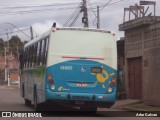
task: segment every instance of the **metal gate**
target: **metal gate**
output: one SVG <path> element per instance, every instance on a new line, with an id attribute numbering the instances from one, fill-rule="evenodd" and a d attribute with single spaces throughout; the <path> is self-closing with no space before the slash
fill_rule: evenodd
<path id="1" fill-rule="evenodd" d="M 128 59 L 128 73 L 129 83 L 130 97 L 136 99 L 142 99 L 142 57 L 138 57 L 136 58 L 132 58 Z"/>

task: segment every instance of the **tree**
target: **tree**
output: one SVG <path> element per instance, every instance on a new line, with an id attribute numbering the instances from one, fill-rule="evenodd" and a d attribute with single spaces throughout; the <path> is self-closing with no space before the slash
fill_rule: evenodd
<path id="1" fill-rule="evenodd" d="M 0 54 L 3 54 L 4 52 L 4 41 L 1 37 L 0 39 Z"/>
<path id="2" fill-rule="evenodd" d="M 17 36 L 12 36 L 10 40 L 9 39 L 9 43 L 10 51 L 9 49 L 10 53 L 12 50 L 12 52 L 16 57 L 17 55 L 17 45 L 18 47 L 19 52 L 21 52 L 24 46 L 24 44 L 22 43 L 20 38 L 16 35 Z"/>

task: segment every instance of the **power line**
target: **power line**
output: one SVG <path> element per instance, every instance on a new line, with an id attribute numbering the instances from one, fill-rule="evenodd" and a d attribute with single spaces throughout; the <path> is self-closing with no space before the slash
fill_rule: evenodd
<path id="1" fill-rule="evenodd" d="M 108 2 L 102 5 L 99 5 L 100 6 L 100 10 L 103 10 L 106 6 L 110 6 L 122 2 L 122 1 L 126 1 L 126 0 L 120 0 L 115 2 L 111 2 L 112 0 L 109 0 Z M 97 9 L 97 5 L 95 7 L 89 8 L 90 11 L 93 9 L 93 10 Z M 127 1 L 129 1 L 127 0 Z M 96 12 L 96 11 L 95 12 Z"/>
<path id="2" fill-rule="evenodd" d="M 22 11 L 10 12 L 0 13 L 0 16 L 11 15 L 19 14 L 23 14 L 34 13 L 42 11 L 42 12 L 53 11 L 57 11 L 66 10 L 73 9 L 76 7 L 70 7 L 66 8 L 58 8 L 54 9 L 56 8 L 48 9 L 42 9 L 34 10 Z"/>
<path id="3" fill-rule="evenodd" d="M 15 11 L 12 9 L 12 13 L 11 11 L 7 11 L 2 13 L 0 13 L 0 16 L 12 15 L 21 14 L 27 14 L 40 12 L 43 11 L 41 12 L 56 11 L 67 10 L 72 9 L 76 9 L 74 8 L 78 6 L 76 4 L 78 3 L 70 3 L 72 4 L 68 3 L 65 3 L 61 4 L 63 3 L 59 4 L 45 5 L 34 6 L 36 5 L 28 6 L 14 6 L 6 8 L 8 7 L 5 8 L 8 9 L 15 8 L 13 9 L 17 10 L 18 8 L 21 9 L 29 8 L 32 7 L 30 8 L 37 7 L 51 7 L 56 6 L 55 8 L 51 8 L 39 9 L 25 10 L 21 10 Z M 111 1 L 113 0 L 109 0 L 108 2 L 102 5 L 99 5 L 101 10 L 103 9 L 107 6 L 115 4 L 119 2 L 123 1 L 125 0 L 118 0 L 120 1 L 110 3 L 110 1 Z M 96 4 L 97 7 L 97 3 L 101 3 L 99 2 L 95 2 L 93 3 L 89 3 L 92 5 Z M 96 9 L 96 7 L 90 7 L 92 8 L 88 8 L 88 10 Z"/>
<path id="4" fill-rule="evenodd" d="M 79 11 L 78 12 L 79 7 L 80 9 L 81 3 L 70 16 L 63 25 L 64 26 L 66 26 L 71 20 Z"/>
<path id="5" fill-rule="evenodd" d="M 80 10 L 75 17 L 73 21 L 69 26 L 69 27 L 73 26 L 78 19 L 80 15 L 81 11 L 82 10 Z"/>
<path id="6" fill-rule="evenodd" d="M 57 7 L 63 6 L 61 7 L 68 5 L 66 6 L 70 6 L 77 5 L 77 3 L 73 2 L 75 3 L 56 3 L 52 4 L 40 5 L 25 5 L 21 6 L 23 5 L 19 6 L 10 6 L 0 7 L 0 9 L 13 9 L 11 10 L 15 9 L 19 9 L 32 8 L 44 7 L 48 7 L 59 6 Z"/>
<path id="7" fill-rule="evenodd" d="M 7 33 L 10 34 L 17 32 L 19 32 L 19 30 L 15 30 L 10 32 L 4 33 L 0 33 L 0 36 L 7 34 Z M 21 31 L 25 31 L 31 28 L 26 28 L 24 29 L 20 29 Z"/>
<path id="8" fill-rule="evenodd" d="M 94 15 L 95 17 L 92 24 L 93 26 L 97 26 L 95 24 L 95 22 L 97 18 L 97 16 L 93 8 L 91 7 L 90 6 L 91 11 Z M 88 4 L 89 5 L 91 6 L 91 3 L 89 1 Z"/>
<path id="9" fill-rule="evenodd" d="M 99 10 L 103 10 L 107 5 L 108 7 L 108 4 L 113 0 L 109 0 L 107 3 L 100 7 L 101 9 Z"/>

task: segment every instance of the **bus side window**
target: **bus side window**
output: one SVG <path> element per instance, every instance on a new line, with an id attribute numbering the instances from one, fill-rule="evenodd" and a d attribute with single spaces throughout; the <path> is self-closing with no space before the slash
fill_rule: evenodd
<path id="1" fill-rule="evenodd" d="M 26 69 L 28 67 L 29 59 L 29 49 L 27 47 L 26 52 Z"/>
<path id="2" fill-rule="evenodd" d="M 32 63 L 33 59 L 33 55 L 34 45 L 33 45 L 29 48 L 31 49 L 30 54 L 30 67 L 34 66 L 33 65 Z"/>
<path id="3" fill-rule="evenodd" d="M 33 53 L 32 62 L 32 66 L 34 66 L 35 56 L 35 45 L 37 44 L 35 44 L 33 45 L 33 49 L 32 53 L 33 51 L 32 55 Z"/>
<path id="4" fill-rule="evenodd" d="M 39 42 L 38 41 L 37 52 L 36 64 L 38 67 L 39 63 L 40 59 L 39 60 L 40 56 L 40 47 L 41 43 Z"/>
<path id="5" fill-rule="evenodd" d="M 38 65 L 42 66 L 41 65 L 41 55 L 42 43 L 42 39 L 40 42 L 39 55 L 39 59 L 38 57 L 39 61 L 38 59 Z"/>
<path id="6" fill-rule="evenodd" d="M 29 51 L 28 56 L 28 67 L 30 67 L 31 55 L 31 47 L 28 47 L 28 53 Z"/>
<path id="7" fill-rule="evenodd" d="M 48 50 L 48 46 L 49 38 L 47 37 L 45 41 L 46 41 L 45 44 L 45 48 L 44 59 L 44 63 L 46 66 L 47 58 Z"/>
<path id="8" fill-rule="evenodd" d="M 46 42 L 47 38 L 44 39 L 44 46 L 43 53 L 43 57 L 42 61 L 43 59 L 42 64 L 45 65 L 45 56 L 46 46 Z"/>
<path id="9" fill-rule="evenodd" d="M 37 56 L 37 48 L 38 44 L 37 42 L 34 46 L 34 66 L 36 66 Z"/>
<path id="10" fill-rule="evenodd" d="M 43 65 L 44 57 L 44 51 L 45 43 L 44 45 L 45 40 L 42 40 L 41 51 L 41 60 L 40 58 L 41 62 L 40 60 L 40 65 Z"/>
<path id="11" fill-rule="evenodd" d="M 24 67 L 25 69 L 26 60 L 26 56 L 25 58 L 26 54 L 26 50 L 24 50 L 23 60 L 24 62 Z"/>

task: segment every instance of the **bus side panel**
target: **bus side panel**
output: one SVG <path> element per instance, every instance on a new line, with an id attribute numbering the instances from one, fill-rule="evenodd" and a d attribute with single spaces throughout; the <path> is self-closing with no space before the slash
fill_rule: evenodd
<path id="1" fill-rule="evenodd" d="M 45 101 L 45 75 L 46 67 L 44 66 L 40 66 L 42 67 L 36 67 L 34 70 L 34 85 L 33 98 L 34 101 L 34 95 L 37 94 L 37 103 L 41 103 Z"/>
<path id="2" fill-rule="evenodd" d="M 33 97 L 32 98 L 33 94 L 33 83 L 34 85 L 33 71 L 30 69 L 26 69 L 22 71 L 21 81 L 23 82 L 21 82 L 22 92 L 24 94 L 22 94 L 24 98 L 24 99 L 28 99 L 28 100 L 32 101 Z"/>
<path id="3" fill-rule="evenodd" d="M 29 68 L 25 70 L 24 69 L 21 77 L 21 86 L 22 94 L 21 94 L 24 99 L 28 99 L 28 100 L 32 101 L 32 103 L 34 102 L 34 98 L 35 92 L 36 91 L 38 103 L 44 102 L 45 100 L 45 67 L 38 67 L 30 69 Z"/>

